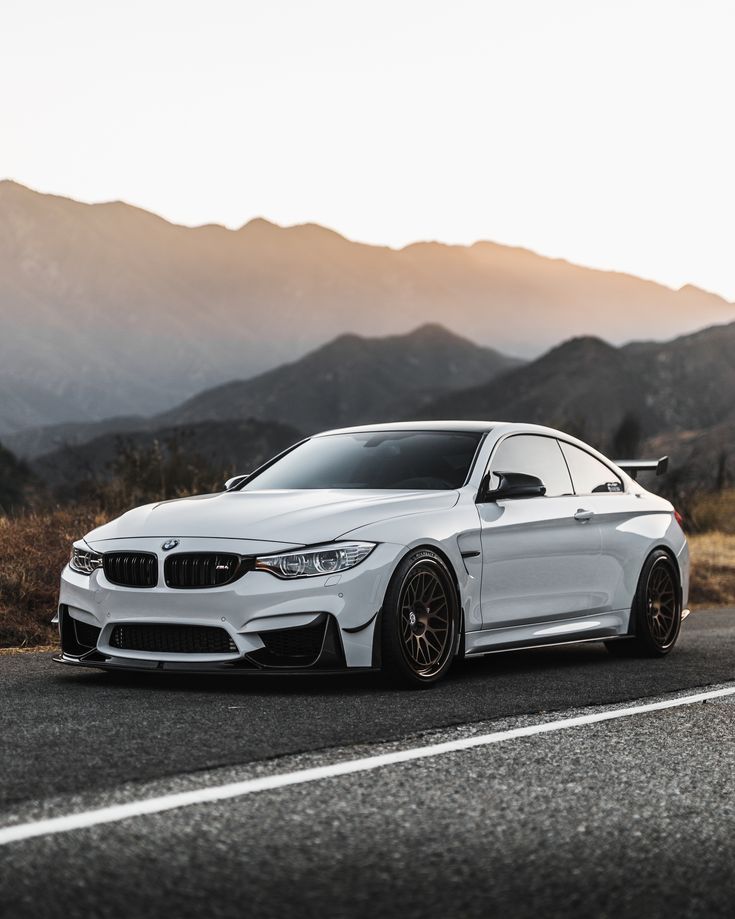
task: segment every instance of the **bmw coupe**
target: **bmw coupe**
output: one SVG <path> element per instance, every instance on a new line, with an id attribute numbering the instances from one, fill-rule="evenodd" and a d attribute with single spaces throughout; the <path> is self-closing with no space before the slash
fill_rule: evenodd
<path id="1" fill-rule="evenodd" d="M 611 461 L 581 441 L 551 428 L 515 423 L 467 422 L 412 423 L 375 425 L 325 432 L 296 444 L 255 471 L 229 480 L 221 493 L 165 501 L 134 509 L 76 541 L 62 575 L 58 616 L 62 650 L 56 661 L 75 666 L 139 671 L 265 673 L 383 670 L 393 679 L 421 687 L 441 679 L 457 657 L 561 643 L 603 641 L 612 654 L 663 657 L 674 647 L 686 610 L 689 570 L 687 542 L 672 504 L 642 487 L 635 478 L 640 469 L 665 468 L 664 461 Z"/>

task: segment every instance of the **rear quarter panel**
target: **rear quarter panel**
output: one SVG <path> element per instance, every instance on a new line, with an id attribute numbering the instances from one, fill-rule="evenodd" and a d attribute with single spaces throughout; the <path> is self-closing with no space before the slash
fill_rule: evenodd
<path id="1" fill-rule="evenodd" d="M 647 556 L 657 548 L 667 549 L 678 564 L 686 604 L 688 594 L 689 572 L 689 560 L 686 537 L 673 516 L 673 507 L 667 500 L 639 489 L 634 492 L 612 496 L 602 495 L 596 503 L 596 517 L 602 531 L 601 576 L 610 589 L 612 609 L 629 609 L 632 603 L 642 568 Z"/>

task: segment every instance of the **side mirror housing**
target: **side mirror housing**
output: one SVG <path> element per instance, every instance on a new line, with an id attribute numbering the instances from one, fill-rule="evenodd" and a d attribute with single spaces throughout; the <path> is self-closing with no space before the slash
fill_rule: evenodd
<path id="1" fill-rule="evenodd" d="M 491 472 L 484 477 L 477 502 L 484 503 L 494 502 L 504 498 L 514 498 L 537 497 L 545 495 L 546 487 L 542 480 L 535 476 L 523 473 L 501 472 L 494 473 L 499 479 L 496 489 L 489 489 Z"/>
<path id="2" fill-rule="evenodd" d="M 249 478 L 249 474 L 242 474 L 229 478 L 224 484 L 224 490 L 229 491 L 233 490 L 243 483 Z"/>

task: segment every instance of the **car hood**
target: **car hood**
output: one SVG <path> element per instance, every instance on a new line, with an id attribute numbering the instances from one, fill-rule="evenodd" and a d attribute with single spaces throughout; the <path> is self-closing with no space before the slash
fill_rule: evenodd
<path id="1" fill-rule="evenodd" d="M 171 500 L 134 509 L 91 532 L 86 538 L 88 542 L 112 539 L 189 537 L 242 539 L 279 542 L 291 545 L 308 545 L 332 540 L 354 529 L 391 518 L 454 507 L 459 497 L 458 491 L 371 491 L 350 489 L 346 490 L 308 490 L 236 491 Z"/>

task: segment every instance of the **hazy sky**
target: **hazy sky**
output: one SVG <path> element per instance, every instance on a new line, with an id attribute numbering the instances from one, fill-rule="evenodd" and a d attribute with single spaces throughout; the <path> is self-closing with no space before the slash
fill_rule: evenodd
<path id="1" fill-rule="evenodd" d="M 0 7 L 0 174 L 37 188 L 90 201 L 122 199 L 186 224 L 220 222 L 235 227 L 260 214 L 279 223 L 320 222 L 355 239 L 398 246 L 423 238 L 465 243 L 481 238 L 516 244 L 585 264 L 626 270 L 676 286 L 690 281 L 735 300 L 735 5 L 729 0 L 415 0 L 207 0 L 2 0 Z"/>

